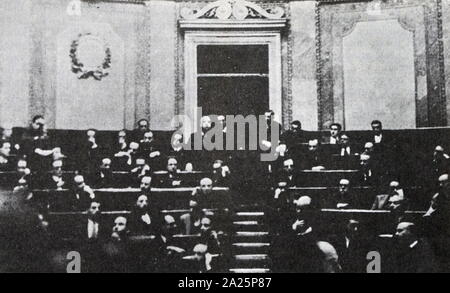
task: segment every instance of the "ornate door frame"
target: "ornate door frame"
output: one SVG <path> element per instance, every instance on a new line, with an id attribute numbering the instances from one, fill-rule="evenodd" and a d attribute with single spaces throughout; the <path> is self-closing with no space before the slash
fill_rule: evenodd
<path id="1" fill-rule="evenodd" d="M 281 34 L 282 30 L 286 25 L 285 12 L 280 6 L 272 9 L 264 9 L 251 2 L 240 0 L 220 0 L 197 10 L 186 7 L 182 8 L 180 12 L 182 19 L 178 22 L 184 34 L 184 124 L 185 135 L 194 131 L 188 127 L 193 122 L 198 121 L 197 112 L 198 99 L 197 94 L 197 46 L 202 45 L 268 45 L 269 57 L 269 106 L 275 113 L 276 121 L 282 121 L 282 77 Z"/>

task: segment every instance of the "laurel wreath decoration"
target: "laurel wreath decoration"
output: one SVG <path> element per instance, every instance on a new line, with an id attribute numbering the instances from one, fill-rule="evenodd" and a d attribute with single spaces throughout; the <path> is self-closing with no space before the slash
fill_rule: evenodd
<path id="1" fill-rule="evenodd" d="M 85 34 L 80 34 L 77 39 L 72 42 L 70 50 L 71 68 L 73 73 L 77 74 L 79 79 L 87 79 L 92 76 L 95 80 L 101 80 L 105 77 L 109 75 L 108 70 L 111 66 L 111 59 L 112 57 L 111 50 L 107 44 L 103 42 L 99 37 L 93 36 L 90 32 Z M 87 64 L 80 59 L 79 52 L 79 48 L 80 44 L 85 38 L 90 40 L 94 40 L 98 42 L 101 42 L 104 48 L 105 57 L 102 63 L 98 65 L 94 64 Z"/>

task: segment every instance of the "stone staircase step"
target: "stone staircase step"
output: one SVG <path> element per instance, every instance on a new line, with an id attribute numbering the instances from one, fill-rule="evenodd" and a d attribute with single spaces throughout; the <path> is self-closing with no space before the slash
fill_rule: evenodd
<path id="1" fill-rule="evenodd" d="M 233 243 L 232 246 L 233 251 L 238 254 L 257 254 L 268 253 L 270 245 L 269 243 L 259 242 L 242 242 L 238 243 Z"/>
<path id="2" fill-rule="evenodd" d="M 270 269 L 264 268 L 235 268 L 228 270 L 232 273 L 236 273 L 251 274 L 269 273 L 270 273 Z"/>
<path id="3" fill-rule="evenodd" d="M 268 243 L 255 243 L 241 242 L 239 243 L 233 243 L 232 245 L 236 247 L 254 248 L 256 248 L 267 247 L 271 245 Z"/>
<path id="4" fill-rule="evenodd" d="M 237 212 L 236 214 L 237 216 L 248 217 L 262 217 L 266 214 L 263 212 Z"/>
<path id="5" fill-rule="evenodd" d="M 259 260 L 259 261 L 263 260 L 267 260 L 269 259 L 267 254 L 238 254 L 236 255 L 235 256 L 235 260 L 244 261 L 248 261 Z"/>
<path id="6" fill-rule="evenodd" d="M 259 225 L 259 222 L 257 221 L 234 221 L 233 223 L 234 225 L 249 226 Z"/>

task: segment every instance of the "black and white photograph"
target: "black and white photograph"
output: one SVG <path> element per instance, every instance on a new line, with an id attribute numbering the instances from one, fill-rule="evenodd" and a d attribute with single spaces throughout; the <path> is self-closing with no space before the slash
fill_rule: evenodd
<path id="1" fill-rule="evenodd" d="M 426 273 L 450 273 L 450 0 L 0 0 L 0 273 L 124 273 L 177 274 L 169 286 L 175 288 L 269 288 L 280 274 L 341 273 L 359 274 Z M 218 282 L 196 274 L 224 275 Z"/>

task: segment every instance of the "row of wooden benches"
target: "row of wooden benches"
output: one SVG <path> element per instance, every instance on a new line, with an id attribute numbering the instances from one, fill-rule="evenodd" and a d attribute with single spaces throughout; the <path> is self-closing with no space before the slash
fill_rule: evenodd
<path id="1" fill-rule="evenodd" d="M 138 196 L 142 194 L 142 190 L 135 188 L 127 188 L 123 189 L 93 189 L 96 197 L 102 205 L 104 211 L 129 209 L 134 205 Z M 196 188 L 151 188 L 151 201 L 164 209 L 184 209 L 188 208 L 192 193 Z M 302 188 L 297 187 L 288 189 L 282 194 L 282 200 L 286 200 L 292 202 L 302 196 L 310 196 L 318 206 L 333 208 L 328 205 L 339 190 L 334 187 L 312 187 Z M 49 205 L 52 211 L 70 211 L 69 198 L 74 195 L 72 190 L 34 190 L 33 195 L 36 201 Z M 238 202 L 243 195 L 237 194 L 228 188 L 215 187 L 212 193 L 207 197 L 211 208 L 232 207 L 234 202 Z M 357 208 L 370 209 L 375 199 L 379 192 L 376 188 L 366 187 L 354 187 L 349 190 L 355 202 L 353 206 Z M 423 210 L 427 208 L 432 195 L 422 188 L 418 187 L 404 188 L 404 195 L 408 200 L 410 208 Z M 271 190 L 265 194 L 261 194 L 258 202 L 271 202 Z"/>
<path id="2" fill-rule="evenodd" d="M 361 173 L 357 170 L 322 170 L 318 171 L 314 170 L 300 170 L 294 172 L 294 181 L 292 185 L 302 187 L 316 187 L 325 186 L 329 187 L 338 186 L 340 179 L 348 179 L 355 186 L 361 184 Z M 201 179 L 207 177 L 211 177 L 213 173 L 209 172 L 198 171 L 190 172 L 183 171 L 177 173 L 183 187 L 193 187 L 198 186 Z M 138 187 L 138 182 L 132 178 L 134 178 L 132 174 L 128 172 L 113 172 L 114 181 L 116 186 L 111 186 L 109 187 L 122 188 L 132 186 Z M 18 172 L 0 172 L 0 186 L 9 187 L 15 186 L 18 176 Z M 168 173 L 164 171 L 152 173 L 152 180 L 156 186 Z M 65 171 L 63 174 L 63 180 L 70 184 L 77 173 L 70 171 Z M 271 177 L 276 180 L 277 175 L 273 174 Z M 231 174 L 229 178 L 234 178 L 235 175 Z M 89 185 L 89 178 L 85 178 Z M 239 174 L 239 176 L 245 176 L 245 174 Z M 46 188 L 44 187 L 38 186 L 37 188 Z M 270 174 L 266 174 L 269 176 L 270 179 Z"/>

